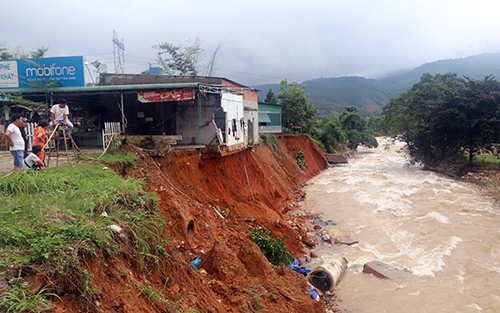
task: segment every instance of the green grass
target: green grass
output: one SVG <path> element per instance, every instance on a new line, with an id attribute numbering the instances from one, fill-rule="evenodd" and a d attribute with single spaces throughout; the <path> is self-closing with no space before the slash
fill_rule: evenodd
<path id="1" fill-rule="evenodd" d="M 276 136 L 275 136 L 272 134 L 260 134 L 259 136 L 259 140 L 260 142 L 265 144 L 274 149 L 278 148 L 277 147 L 277 143 Z"/>
<path id="2" fill-rule="evenodd" d="M 103 155 L 101 156 L 102 153 L 96 153 L 88 154 L 87 156 L 91 158 L 106 162 L 132 163 L 135 163 L 137 160 L 137 155 L 132 153 L 126 153 L 118 151 L 108 151 Z M 85 157 L 80 157 L 83 158 Z"/>
<path id="3" fill-rule="evenodd" d="M 57 295 L 47 291 L 50 284 L 40 289 L 36 294 L 32 294 L 29 290 L 29 285 L 20 278 L 12 278 L 9 282 L 12 286 L 10 291 L 3 293 L 0 297 L 0 307 L 7 309 L 7 312 L 39 312 L 41 308 L 49 307 L 50 305 L 46 298 L 50 296 L 59 300 L 62 299 Z"/>
<path id="4" fill-rule="evenodd" d="M 166 241 L 160 236 L 164 223 L 157 213 L 158 201 L 155 194 L 144 192 L 145 182 L 129 178 L 123 179 L 112 170 L 100 164 L 84 163 L 74 167 L 65 166 L 38 172 L 16 173 L 0 180 L 0 270 L 13 264 L 22 267 L 29 267 L 55 274 L 69 275 L 82 278 L 81 286 L 92 286 L 91 277 L 85 277 L 80 261 L 82 256 L 116 255 L 121 251 L 115 232 L 107 226 L 114 224 L 126 230 L 130 237 L 139 256 L 138 261 L 142 265 L 161 262 L 162 258 L 168 256 L 165 250 Z M 88 293 L 92 288 L 82 288 L 82 294 Z"/>
<path id="5" fill-rule="evenodd" d="M 473 162 L 478 165 L 490 167 L 498 167 L 500 164 L 500 159 L 497 157 L 489 155 L 476 155 L 478 156 L 474 156 Z"/>

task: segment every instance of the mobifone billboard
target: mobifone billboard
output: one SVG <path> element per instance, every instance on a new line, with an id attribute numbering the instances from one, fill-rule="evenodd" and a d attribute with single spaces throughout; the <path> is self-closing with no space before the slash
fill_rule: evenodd
<path id="1" fill-rule="evenodd" d="M 72 57 L 58 57 L 50 58 L 28 59 L 0 60 L 0 88 L 44 88 L 48 83 L 57 82 L 50 85 L 56 87 L 85 86 L 84 75 L 84 65 L 82 56 L 74 56 Z"/>

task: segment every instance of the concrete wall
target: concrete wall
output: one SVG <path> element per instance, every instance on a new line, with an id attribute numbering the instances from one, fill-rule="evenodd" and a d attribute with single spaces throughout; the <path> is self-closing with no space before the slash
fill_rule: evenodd
<path id="1" fill-rule="evenodd" d="M 258 143 L 258 110 L 254 109 L 247 109 L 251 106 L 247 105 L 250 101 L 246 100 L 245 99 L 244 104 L 246 109 L 244 111 L 244 118 L 246 122 L 247 126 L 247 133 L 245 145 L 253 145 Z"/>
<path id="2" fill-rule="evenodd" d="M 254 89 L 253 91 L 249 89 L 242 93 L 243 101 L 243 117 L 246 125 L 245 132 L 244 145 L 252 145 L 258 143 L 258 91 Z M 224 85 L 233 88 L 240 88 L 245 86 L 236 83 L 223 78 L 222 83 Z"/>
<path id="3" fill-rule="evenodd" d="M 241 121 L 244 121 L 243 102 L 243 97 L 240 95 L 225 93 L 223 93 L 221 105 L 223 109 L 226 113 L 226 123 L 225 121 L 226 139 L 225 141 L 229 147 L 230 146 L 244 143 L 246 135 L 245 127 Z"/>
<path id="4" fill-rule="evenodd" d="M 176 116 L 176 135 L 182 135 L 182 140 L 178 140 L 178 144 L 187 145 L 198 145 L 199 143 L 198 103 L 198 99 L 195 99 L 193 105 L 191 105 L 186 109 L 180 112 Z M 208 146 L 215 146 L 219 145 L 216 133 L 216 128 L 213 122 L 213 116 L 220 106 L 220 95 L 216 94 L 207 94 L 208 99 L 202 96 L 201 109 L 202 107 L 202 116 L 201 120 L 202 130 L 202 144 Z"/>

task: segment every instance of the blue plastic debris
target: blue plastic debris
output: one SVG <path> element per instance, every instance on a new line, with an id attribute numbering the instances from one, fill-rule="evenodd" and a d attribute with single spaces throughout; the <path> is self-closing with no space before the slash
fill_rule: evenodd
<path id="1" fill-rule="evenodd" d="M 296 272 L 304 275 L 310 274 L 309 273 L 311 270 L 305 267 L 300 265 L 299 261 L 297 259 L 288 267 Z"/>
<path id="2" fill-rule="evenodd" d="M 194 267 L 195 272 L 197 269 L 197 267 L 201 261 L 201 260 L 198 256 L 196 259 L 191 262 L 191 263 Z"/>
<path id="3" fill-rule="evenodd" d="M 321 300 L 320 299 L 319 295 L 315 290 L 308 288 L 308 290 L 310 294 L 311 298 L 315 299 L 317 301 Z"/>

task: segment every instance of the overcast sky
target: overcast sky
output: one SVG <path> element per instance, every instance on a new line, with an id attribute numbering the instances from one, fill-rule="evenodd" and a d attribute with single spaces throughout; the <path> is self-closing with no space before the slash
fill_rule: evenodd
<path id="1" fill-rule="evenodd" d="M 89 63 L 97 59 L 108 65 L 108 72 L 114 72 L 113 45 L 113 29 L 125 46 L 125 73 L 139 73 L 155 63 L 157 51 L 151 47 L 159 42 L 167 42 L 186 47 L 196 36 L 200 39 L 206 55 L 204 63 L 208 62 L 218 43 L 224 42 L 217 55 L 214 76 L 222 76 L 244 84 L 278 83 L 283 79 L 300 82 L 321 77 L 362 76 L 369 78 L 377 78 L 397 70 L 414 68 L 424 63 L 488 52 L 500 52 L 500 1 L 494 0 L 305 0 L 230 1 L 224 0 L 155 0 L 129 1 L 87 0 L 81 1 L 25 0 L 21 1 L 3 1 L 0 16 L 0 41 L 12 50 L 20 48 L 27 52 L 42 46 L 49 47 L 47 57 L 82 55 Z"/>

